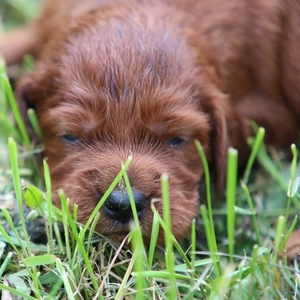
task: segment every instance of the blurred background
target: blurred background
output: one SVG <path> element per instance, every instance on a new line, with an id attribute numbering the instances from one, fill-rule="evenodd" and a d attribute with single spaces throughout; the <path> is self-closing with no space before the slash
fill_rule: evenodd
<path id="1" fill-rule="evenodd" d="M 0 0 L 0 32 L 5 30 L 9 30 L 29 21 L 37 16 L 42 2 L 42 0 Z"/>

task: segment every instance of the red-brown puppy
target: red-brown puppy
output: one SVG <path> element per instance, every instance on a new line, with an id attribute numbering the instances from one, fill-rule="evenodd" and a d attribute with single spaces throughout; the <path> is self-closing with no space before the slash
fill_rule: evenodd
<path id="1" fill-rule="evenodd" d="M 248 153 L 246 140 L 251 132 L 247 124 L 247 119 L 252 119 L 266 128 L 266 142 L 277 147 L 286 147 L 298 136 L 300 108 L 300 2 L 296 0 L 256 0 L 252 1 L 240 0 L 174 0 L 131 0 L 107 1 L 103 0 L 65 1 L 52 0 L 45 6 L 41 18 L 25 30 L 27 38 L 17 52 L 10 51 L 15 38 L 0 44 L 0 50 L 10 63 L 20 58 L 25 50 L 37 55 L 36 71 L 21 80 L 16 92 L 22 108 L 32 107 L 36 110 L 42 131 L 46 157 L 50 166 L 54 192 L 62 187 L 72 204 L 79 205 L 78 221 L 85 222 L 129 155 L 133 157 L 128 172 L 145 241 L 150 238 L 153 215 L 150 206 L 152 199 L 161 199 L 160 176 L 165 173 L 169 175 L 172 223 L 174 235 L 180 239 L 188 233 L 192 219 L 197 215 L 199 202 L 198 187 L 203 171 L 194 142 L 197 138 L 204 147 L 207 157 L 217 172 L 218 182 L 222 185 L 227 146 L 238 148 L 240 157 L 243 161 Z M 103 205 L 97 231 L 121 241 L 128 232 L 132 215 L 127 192 L 121 181 Z M 162 213 L 162 201 L 155 201 L 156 209 Z"/>

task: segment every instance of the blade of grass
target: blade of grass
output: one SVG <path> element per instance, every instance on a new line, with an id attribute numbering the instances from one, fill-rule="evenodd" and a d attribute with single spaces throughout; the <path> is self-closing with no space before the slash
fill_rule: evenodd
<path id="1" fill-rule="evenodd" d="M 257 242 L 260 247 L 262 246 L 262 237 L 260 233 L 255 209 L 248 189 L 245 183 L 243 182 L 241 182 L 241 186 L 244 193 L 246 197 L 247 202 L 250 209 L 253 214 L 251 215 L 253 227 L 256 234 Z"/>
<path id="2" fill-rule="evenodd" d="M 234 237 L 235 229 L 235 209 L 234 209 L 236 198 L 237 173 L 237 161 L 238 155 L 237 150 L 233 149 L 234 148 L 229 148 L 228 153 L 227 176 L 226 192 L 227 208 L 227 224 L 228 246 L 228 250 L 230 257 L 230 262 L 233 263 L 233 258 L 235 241 Z"/>
<path id="3" fill-rule="evenodd" d="M 16 194 L 17 204 L 21 223 L 24 234 L 24 236 L 26 243 L 26 252 L 27 256 L 30 256 L 31 250 L 29 238 L 26 228 L 26 224 L 23 212 L 22 193 L 21 183 L 18 164 L 18 157 L 16 144 L 12 138 L 9 138 L 8 143 L 9 154 L 11 166 L 13 180 L 15 193 Z"/>
<path id="4" fill-rule="evenodd" d="M 243 177 L 243 181 L 246 185 L 248 183 L 249 177 L 255 160 L 258 152 L 262 144 L 265 134 L 265 129 L 261 127 L 260 127 L 257 132 L 256 137 L 253 144 L 251 146 L 251 152 L 247 163 Z"/>
<path id="5" fill-rule="evenodd" d="M 153 213 L 153 219 L 151 235 L 150 243 L 148 253 L 148 265 L 150 269 L 153 263 L 155 251 L 159 233 L 159 224 L 158 213 L 155 213 L 154 199 L 151 202 L 151 209 Z"/>
<path id="6" fill-rule="evenodd" d="M 216 239 L 212 209 L 212 203 L 211 194 L 210 187 L 211 189 L 210 178 L 210 174 L 207 160 L 205 154 L 204 150 L 199 141 L 196 140 L 195 143 L 203 166 L 204 172 L 206 190 L 207 200 L 208 215 L 207 222 L 205 228 L 206 233 L 206 237 L 209 238 L 211 244 L 209 245 L 211 246 L 210 250 L 214 259 L 215 263 L 216 269 L 215 269 L 217 276 L 221 276 L 222 272 L 222 269 L 219 261 L 218 250 Z M 201 211 L 201 216 L 204 212 L 206 218 L 207 214 L 207 211 L 202 207 L 200 207 Z"/>
<path id="7" fill-rule="evenodd" d="M 47 255 L 46 254 L 42 255 L 36 256 L 24 258 L 23 263 L 29 267 L 46 265 L 50 265 L 55 263 L 56 257 L 55 255 L 49 254 Z"/>
<path id="8" fill-rule="evenodd" d="M 48 226 L 46 226 L 46 230 L 49 242 L 50 250 L 49 248 L 49 253 L 54 253 L 53 236 L 53 230 L 52 213 L 53 209 L 52 202 L 52 191 L 51 193 L 52 188 L 50 176 L 50 172 L 49 167 L 45 159 L 43 160 L 44 174 L 46 190 L 46 196 L 47 208 L 49 216 L 47 220 Z"/>
<path id="9" fill-rule="evenodd" d="M 93 235 L 94 237 L 95 229 L 96 227 L 100 218 L 100 213 L 98 213 L 94 218 L 92 223 L 91 224 L 89 232 L 88 230 L 88 235 L 87 239 L 85 243 L 87 246 L 87 251 L 89 254 L 91 246 L 93 244 L 92 241 Z"/>
<path id="10" fill-rule="evenodd" d="M 4 272 L 5 272 L 8 265 L 9 264 L 14 253 L 13 252 L 9 252 L 6 256 L 4 260 L 1 265 L 0 270 L 0 278 L 2 278 Z"/>
<path id="11" fill-rule="evenodd" d="M 136 227 L 136 223 L 132 221 L 131 226 L 131 242 L 133 251 L 135 255 L 134 254 L 135 259 L 134 264 L 134 272 L 136 280 L 135 284 L 136 294 L 136 299 L 146 299 L 145 295 L 144 294 L 144 290 L 147 286 L 147 282 L 144 277 L 143 278 L 140 274 L 146 269 L 145 266 L 146 259 L 145 254 L 145 249 L 143 244 L 140 239 L 141 239 L 140 228 Z"/>
<path id="12" fill-rule="evenodd" d="M 125 184 L 130 202 L 131 208 L 132 211 L 134 224 L 133 225 L 134 230 L 136 230 L 136 242 L 144 247 L 139 220 L 135 203 L 132 190 L 127 173 L 123 165 L 122 168 L 123 173 L 122 175 L 124 179 Z"/>
<path id="13" fill-rule="evenodd" d="M 68 213 L 65 212 L 69 211 L 69 199 L 67 199 L 63 191 L 59 190 L 61 191 L 58 191 L 59 197 L 61 200 L 61 206 L 62 212 L 61 217 L 62 215 L 62 222 L 64 233 L 65 243 L 66 247 L 65 248 L 68 261 L 72 262 L 72 253 L 71 248 L 74 248 L 75 240 L 74 235 L 72 236 L 73 238 L 74 239 L 70 238 L 69 228 Z"/>
<path id="14" fill-rule="evenodd" d="M 16 290 L 16 289 L 10 287 L 4 284 L 0 283 L 0 290 L 4 291 L 8 291 L 10 294 L 15 295 L 21 297 L 21 299 L 28 300 L 36 300 L 37 298 L 32 297 L 25 294 Z"/>
<path id="15" fill-rule="evenodd" d="M 287 220 L 288 218 L 288 217 L 290 210 L 292 199 L 296 194 L 298 189 L 300 177 L 299 177 L 296 179 L 295 180 L 297 166 L 297 162 L 298 152 L 296 147 L 295 144 L 292 144 L 291 147 L 291 151 L 293 155 L 293 157 L 290 170 L 290 179 L 287 191 L 288 200 L 286 210 L 286 214 L 285 216 Z"/>
<path id="16" fill-rule="evenodd" d="M 177 299 L 177 292 L 175 275 L 174 268 L 174 256 L 173 245 L 172 224 L 170 211 L 169 184 L 168 178 L 167 174 L 163 174 L 161 177 L 162 199 L 163 201 L 163 218 L 166 225 L 166 229 L 164 233 L 165 237 L 166 253 L 165 252 L 167 268 L 170 274 L 169 280 L 170 284 L 169 289 L 167 293 L 169 299 Z"/>
<path id="17" fill-rule="evenodd" d="M 15 236 L 18 241 L 18 245 L 22 247 L 26 247 L 26 242 L 22 240 L 19 234 L 19 233 L 15 227 L 12 219 L 9 213 L 6 208 L 2 208 L 2 211 L 7 223 L 8 223 Z M 18 249 L 17 249 L 15 244 L 16 244 L 11 238 L 1 224 L 0 225 L 0 231 L 5 238 L 6 238 L 9 243 L 14 249 L 19 256 L 20 256 L 21 251 L 20 253 Z"/>
<path id="18" fill-rule="evenodd" d="M 280 254 L 284 249 L 288 240 L 289 239 L 291 235 L 294 230 L 298 220 L 298 216 L 296 214 L 291 225 L 290 226 L 290 227 L 285 235 L 280 248 L 279 249 Z"/>
<path id="19" fill-rule="evenodd" d="M 277 262 L 279 254 L 280 254 L 280 246 L 282 242 L 282 239 L 286 225 L 286 220 L 284 216 L 279 216 L 277 221 L 276 234 L 274 244 L 274 256 L 272 261 L 275 263 L 276 262 Z"/>
<path id="20" fill-rule="evenodd" d="M 17 124 L 21 135 L 22 140 L 25 144 L 25 145 L 29 147 L 31 144 L 29 136 L 27 132 L 26 127 L 23 120 L 20 112 L 15 99 L 11 86 L 8 79 L 6 75 L 2 75 L 4 80 L 4 85 L 7 96 L 9 102 L 15 118 Z"/>
<path id="21" fill-rule="evenodd" d="M 279 171 L 278 171 L 269 155 L 267 153 L 265 147 L 260 147 L 260 148 L 257 154 L 257 158 L 259 162 L 263 167 L 269 174 L 279 185 L 284 191 L 286 191 L 288 186 L 284 179 L 282 177 Z"/>
<path id="22" fill-rule="evenodd" d="M 193 271 L 195 267 L 196 251 L 196 220 L 194 220 L 192 221 L 191 232 L 191 248 L 190 252 L 191 258 L 191 267 Z"/>
<path id="23" fill-rule="evenodd" d="M 220 259 L 216 245 L 216 241 L 215 237 L 212 233 L 211 230 L 211 226 L 208 214 L 209 214 L 205 205 L 201 205 L 200 207 L 201 215 L 203 221 L 206 239 L 208 244 L 209 254 L 213 260 L 214 264 L 214 270 L 216 273 L 216 277 L 220 277 L 222 273 L 222 269 L 219 260 Z"/>
<path id="24" fill-rule="evenodd" d="M 36 114 L 34 110 L 30 108 L 27 112 L 28 118 L 33 129 L 38 138 L 41 138 L 42 135 L 41 132 L 38 122 Z"/>

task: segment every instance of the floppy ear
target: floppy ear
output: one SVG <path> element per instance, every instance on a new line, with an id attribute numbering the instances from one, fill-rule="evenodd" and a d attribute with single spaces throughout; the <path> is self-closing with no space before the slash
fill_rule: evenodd
<path id="1" fill-rule="evenodd" d="M 211 165 L 215 178 L 215 182 L 217 194 L 220 197 L 225 186 L 226 173 L 227 153 L 228 148 L 232 147 L 238 150 L 239 164 L 245 163 L 250 151 L 250 149 L 247 143 L 247 138 L 250 133 L 249 128 L 244 117 L 239 114 L 232 105 L 226 95 L 219 91 L 215 90 L 206 100 L 202 101 L 201 106 L 208 115 L 210 119 L 211 130 L 210 139 L 210 146 L 212 157 Z"/>
<path id="2" fill-rule="evenodd" d="M 230 101 L 229 97 L 223 92 L 224 87 L 221 79 L 222 75 L 219 68 L 220 64 L 219 59 L 214 50 L 209 43 L 201 42 L 195 32 L 190 31 L 185 34 L 187 34 L 189 43 L 195 50 L 199 69 L 201 73 L 201 79 L 198 79 L 197 84 L 198 97 L 199 97 L 200 110 L 204 111 L 209 117 L 211 129 L 210 137 L 211 165 L 215 178 L 215 183 L 218 196 L 221 196 L 225 185 L 226 173 L 227 151 L 230 146 L 238 150 L 239 162 L 242 165 L 246 160 L 250 150 L 247 142 L 247 138 L 251 132 L 245 118 L 239 114 Z"/>
<path id="3" fill-rule="evenodd" d="M 28 117 L 28 109 L 36 109 L 37 104 L 41 99 L 41 90 L 37 87 L 41 86 L 38 79 L 37 79 L 35 74 L 31 74 L 21 79 L 21 81 L 17 85 L 15 93 L 19 108 L 25 124 L 28 133 L 34 144 L 37 144 L 41 141 L 37 134 L 34 130 Z"/>

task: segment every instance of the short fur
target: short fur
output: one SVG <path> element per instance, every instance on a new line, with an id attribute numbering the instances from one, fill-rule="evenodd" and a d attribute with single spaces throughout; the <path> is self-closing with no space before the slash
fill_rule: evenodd
<path id="1" fill-rule="evenodd" d="M 52 0 L 47 3 L 39 20 L 26 29 L 33 38 L 27 41 L 27 50 L 37 56 L 36 70 L 22 79 L 17 88 L 17 96 L 23 110 L 32 107 L 36 110 L 43 135 L 43 141 L 51 172 L 53 190 L 63 189 L 73 205 L 78 204 L 78 221 L 85 222 L 129 155 L 133 157 L 127 173 L 133 190 L 145 196 L 145 208 L 139 216 L 145 241 L 149 240 L 153 215 L 150 206 L 152 199 L 161 199 L 160 176 L 165 173 L 169 175 L 172 224 L 174 235 L 181 239 L 188 233 L 192 219 L 197 216 L 199 204 L 198 184 L 204 173 L 194 142 L 197 138 L 203 146 L 208 159 L 216 172 L 218 189 L 223 186 L 226 152 L 229 146 L 238 149 L 241 163 L 245 161 L 249 153 L 246 139 L 252 132 L 247 120 L 253 120 L 266 129 L 266 143 L 279 148 L 288 147 L 297 137 L 299 132 L 300 98 L 300 2 L 296 0 L 234 0 L 230 1 L 218 0 L 121 0 L 117 1 L 93 0 Z M 110 218 L 103 207 L 97 230 L 119 241 L 129 232 L 128 222 L 119 222 Z M 11 64 L 25 54 L 8 51 L 12 43 L 0 43 L 0 49 Z M 155 208 L 162 214 L 162 201 L 155 201 Z M 124 189 L 121 182 L 114 190 L 119 191 Z M 163 242 L 163 234 L 158 238 Z M 59 203 L 58 196 L 54 202 Z"/>

